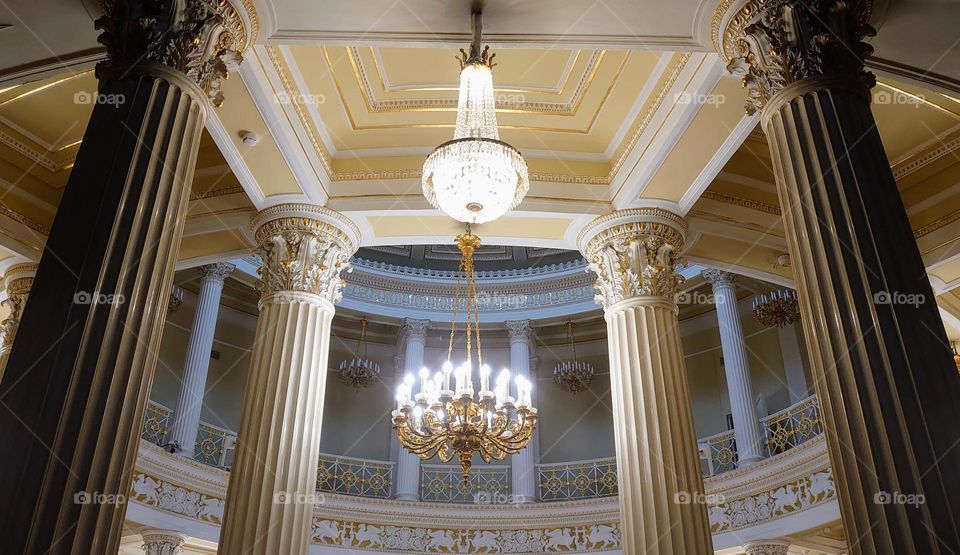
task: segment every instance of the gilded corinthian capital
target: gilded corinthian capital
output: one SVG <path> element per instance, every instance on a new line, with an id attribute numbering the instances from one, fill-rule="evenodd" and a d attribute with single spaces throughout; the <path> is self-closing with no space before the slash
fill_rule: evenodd
<path id="1" fill-rule="evenodd" d="M 215 106 L 220 106 L 224 99 L 221 89 L 221 81 L 227 77 L 228 69 L 240 63 L 244 49 L 252 42 L 251 30 L 246 27 L 256 27 L 256 15 L 251 11 L 240 13 L 226 0 L 103 0 L 104 15 L 96 19 L 95 26 L 101 33 L 97 40 L 107 48 L 107 59 L 97 65 L 96 74 L 100 80 L 115 78 L 152 66 L 162 66 L 180 73 L 200 88 Z"/>
<path id="2" fill-rule="evenodd" d="M 596 288 L 598 292 L 596 299 L 606 309 L 623 300 L 641 296 L 662 297 L 672 302 L 684 280 L 678 270 L 686 263 L 679 255 L 685 240 L 687 225 L 681 217 L 668 211 L 657 208 L 640 208 L 619 211 L 597 218 L 587 225 L 578 238 L 578 244 L 581 252 L 588 261 L 587 270 L 597 274 Z"/>
<path id="3" fill-rule="evenodd" d="M 262 278 L 262 293 L 263 299 L 275 293 L 292 291 L 318 294 L 333 303 L 341 301 L 343 281 L 340 273 L 351 270 L 350 258 L 360 245 L 360 231 L 354 223 L 339 213 L 320 206 L 305 204 L 285 204 L 268 208 L 258 213 L 252 222 L 258 247 L 255 252 L 264 262 L 259 271 Z"/>
<path id="4" fill-rule="evenodd" d="M 811 79 L 822 78 L 866 95 L 876 82 L 874 76 L 865 70 L 864 61 L 874 50 L 863 40 L 876 34 L 869 24 L 872 3 L 868 0 L 749 0 L 729 19 L 722 43 L 717 46 L 728 60 L 728 70 L 741 78 L 749 96 L 745 106 L 748 115 L 761 111 L 778 93 L 792 85 Z"/>

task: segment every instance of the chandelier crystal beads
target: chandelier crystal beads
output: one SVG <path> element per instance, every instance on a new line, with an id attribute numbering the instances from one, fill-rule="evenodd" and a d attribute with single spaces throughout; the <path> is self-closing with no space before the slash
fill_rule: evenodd
<path id="1" fill-rule="evenodd" d="M 577 360 L 575 337 L 573 333 L 573 321 L 568 319 L 567 323 L 568 335 L 572 351 L 573 359 L 559 362 L 554 370 L 554 382 L 560 387 L 574 394 L 586 390 L 594 377 L 595 371 L 593 367 L 588 363 Z"/>
<path id="2" fill-rule="evenodd" d="M 338 374 L 340 381 L 344 384 L 352 387 L 357 390 L 368 387 L 378 380 L 381 373 L 379 364 L 367 358 L 367 352 L 365 335 L 368 322 L 365 318 L 361 318 L 361 333 L 357 350 L 354 357 L 340 362 Z"/>
<path id="3" fill-rule="evenodd" d="M 753 300 L 753 312 L 758 321 L 767 326 L 774 327 L 782 327 L 793 324 L 800 319 L 799 305 L 796 292 L 790 289 L 774 290 L 768 294 L 761 294 Z"/>
<path id="4" fill-rule="evenodd" d="M 425 160 L 422 175 L 422 189 L 427 200 L 435 207 L 461 222 L 477 224 L 492 221 L 519 205 L 529 189 L 527 166 L 521 154 L 512 146 L 499 140 L 496 116 L 492 72 L 494 55 L 489 54 L 488 47 L 480 48 L 481 36 L 480 13 L 473 13 L 474 35 L 469 54 L 462 50 L 460 59 L 461 71 L 456 126 L 453 140 L 440 145 Z"/>
<path id="5" fill-rule="evenodd" d="M 397 392 L 397 409 L 393 411 L 393 424 L 399 440 L 404 447 L 425 461 L 437 455 L 444 464 L 457 456 L 463 473 L 464 483 L 468 483 L 474 453 L 478 453 L 483 461 L 502 460 L 509 454 L 517 453 L 529 444 L 537 423 L 537 412 L 531 401 L 532 383 L 520 375 L 512 381 L 510 371 L 504 368 L 491 384 L 491 368 L 483 362 L 481 351 L 476 280 L 472 254 L 480 245 L 479 237 L 472 234 L 468 225 L 467 232 L 456 237 L 462 255 L 453 311 L 447 360 L 439 372 L 433 373 L 427 368 L 420 369 L 419 378 L 419 392 L 413 393 L 418 381 L 411 373 L 406 375 Z M 462 284 L 466 301 L 466 360 L 455 368 L 451 361 Z M 474 341 L 476 344 L 477 382 L 472 358 Z"/>

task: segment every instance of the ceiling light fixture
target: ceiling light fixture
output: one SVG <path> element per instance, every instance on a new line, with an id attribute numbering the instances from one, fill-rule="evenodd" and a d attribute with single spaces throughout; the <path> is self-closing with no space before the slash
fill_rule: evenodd
<path id="1" fill-rule="evenodd" d="M 397 392 L 398 408 L 392 412 L 394 429 L 402 446 L 426 461 L 437 455 L 444 464 L 458 456 L 465 484 L 469 483 L 473 454 L 478 453 L 483 461 L 502 460 L 509 454 L 515 454 L 528 445 L 537 424 L 537 412 L 531 401 L 532 383 L 521 375 L 515 378 L 516 398 L 511 396 L 510 371 L 504 368 L 491 385 L 491 368 L 483 362 L 481 350 L 476 282 L 473 260 L 474 251 L 481 246 L 480 238 L 472 233 L 468 224 L 466 233 L 457 236 L 456 240 L 461 253 L 448 348 L 448 357 L 440 372 L 432 374 L 428 368 L 422 368 L 419 375 L 420 391 L 414 395 L 416 377 L 407 373 Z M 466 360 L 455 368 L 451 362 L 462 283 L 466 302 Z M 476 360 L 479 373 L 479 387 L 475 395 L 474 369 L 472 356 L 474 342 L 476 346 Z M 451 373 L 455 380 L 451 385 Z"/>
<path id="2" fill-rule="evenodd" d="M 588 363 L 579 361 L 577 357 L 575 338 L 573 332 L 573 321 L 568 319 L 567 323 L 568 335 L 572 351 L 573 359 L 559 362 L 554 370 L 554 381 L 557 385 L 573 394 L 586 390 L 591 382 L 595 374 L 594 368 Z"/>
<path id="3" fill-rule="evenodd" d="M 341 362 L 339 368 L 339 378 L 342 383 L 358 390 L 369 386 L 379 379 L 381 373 L 379 364 L 373 361 L 367 357 L 366 332 L 368 322 L 366 318 L 362 317 L 360 322 L 361 328 L 357 349 L 353 358 Z"/>
<path id="4" fill-rule="evenodd" d="M 510 145 L 499 140 L 492 73 L 494 54 L 489 54 L 489 46 L 481 48 L 481 11 L 475 10 L 472 15 L 473 38 L 469 54 L 462 49 L 459 59 L 461 70 L 456 126 L 453 140 L 439 145 L 425 160 L 422 175 L 422 189 L 427 200 L 434 206 L 458 221 L 475 224 L 489 222 L 498 218 L 521 203 L 529 188 L 527 166 L 520 152 Z"/>
<path id="5" fill-rule="evenodd" d="M 796 323 L 800 318 L 799 304 L 796 292 L 790 289 L 773 290 L 769 294 L 761 294 L 753 300 L 753 312 L 757 320 L 768 327 L 782 327 Z"/>

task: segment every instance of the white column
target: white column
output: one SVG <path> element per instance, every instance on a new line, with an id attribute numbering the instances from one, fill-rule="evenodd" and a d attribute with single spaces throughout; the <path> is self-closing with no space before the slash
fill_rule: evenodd
<path id="1" fill-rule="evenodd" d="M 809 387 L 806 376 L 797 335 L 798 331 L 795 325 L 791 324 L 778 329 L 779 342 L 791 404 L 795 403 L 807 397 L 809 393 Z"/>
<path id="2" fill-rule="evenodd" d="M 178 444 L 178 454 L 189 458 L 193 457 L 198 433 L 207 377 L 224 280 L 236 267 L 231 263 L 216 263 L 200 267 L 201 277 L 199 294 L 184 364 L 182 383 L 171 427 L 169 441 Z"/>
<path id="3" fill-rule="evenodd" d="M 168 530 L 144 530 L 141 535 L 143 541 L 142 548 L 146 555 L 180 555 L 183 551 L 183 546 L 186 540 L 186 535 L 179 532 Z"/>
<path id="4" fill-rule="evenodd" d="M 403 323 L 402 331 L 405 343 L 404 350 L 404 372 L 398 375 L 397 385 L 403 380 L 403 376 L 407 373 L 417 376 L 424 363 L 424 351 L 426 334 L 431 321 L 406 318 Z M 420 459 L 418 455 L 409 452 L 404 447 L 399 446 L 397 457 L 396 490 L 396 499 L 406 501 L 419 501 Z"/>
<path id="5" fill-rule="evenodd" d="M 578 247 L 597 276 L 598 301 L 603 304 L 607 326 L 621 521 L 622 550 L 627 555 L 649 555 L 708 554 L 713 552 L 683 356 L 675 298 L 683 278 L 677 270 L 688 227 L 680 216 L 658 208 L 639 208 L 618 211 L 599 217 L 588 224 L 578 237 Z"/>
<path id="6" fill-rule="evenodd" d="M 532 503 L 537 501 L 537 478 L 536 465 L 539 458 L 538 437 L 536 432 L 527 447 L 516 454 L 512 455 L 511 469 L 512 475 L 512 492 L 515 503 Z M 509 335 L 511 358 L 511 373 L 516 376 L 522 376 L 532 382 L 536 382 L 531 377 L 531 360 L 530 345 L 533 328 L 530 320 L 505 321 Z"/>
<path id="7" fill-rule="evenodd" d="M 11 266 L 3 277 L 3 285 L 6 291 L 7 298 L 1 303 L 9 309 L 9 314 L 0 324 L 0 378 L 2 378 L 17 332 L 22 314 L 34 280 L 38 265 L 34 263 L 24 263 Z"/>
<path id="8" fill-rule="evenodd" d="M 703 277 L 712 284 L 720 334 L 722 351 L 738 456 L 738 467 L 743 468 L 756 464 L 764 458 L 758 418 L 755 409 L 749 361 L 744 340 L 734 283 L 735 275 L 721 270 L 709 269 L 702 272 Z"/>
<path id="9" fill-rule="evenodd" d="M 225 555 L 306 555 L 311 544 L 324 397 L 334 303 L 341 299 L 341 272 L 349 268 L 349 259 L 360 243 L 359 229 L 345 217 L 324 207 L 302 204 L 278 205 L 261 211 L 252 222 L 262 262 L 263 281 L 260 313 L 254 339 L 234 463 L 229 479 L 224 519 L 218 552 Z"/>
<path id="10" fill-rule="evenodd" d="M 790 542 L 781 540 L 753 540 L 744 544 L 745 555 L 787 555 L 789 551 Z"/>

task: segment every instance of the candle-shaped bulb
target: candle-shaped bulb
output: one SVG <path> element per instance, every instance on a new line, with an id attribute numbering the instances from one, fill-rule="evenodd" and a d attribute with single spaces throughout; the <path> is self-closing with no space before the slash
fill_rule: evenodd
<path id="1" fill-rule="evenodd" d="M 489 379 L 491 372 L 491 368 L 487 365 L 482 365 L 480 368 L 480 391 L 489 391 Z"/>
<path id="2" fill-rule="evenodd" d="M 408 387 L 412 387 L 415 382 L 415 379 L 412 373 L 407 373 L 404 377 L 404 382 Z"/>

